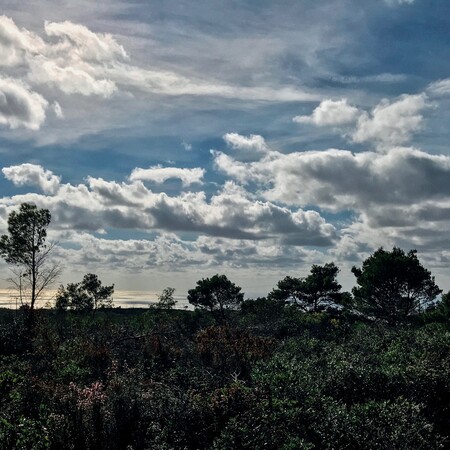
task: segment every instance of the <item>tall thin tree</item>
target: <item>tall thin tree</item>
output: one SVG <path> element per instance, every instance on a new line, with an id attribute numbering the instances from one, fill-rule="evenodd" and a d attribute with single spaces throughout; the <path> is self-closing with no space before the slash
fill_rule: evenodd
<path id="1" fill-rule="evenodd" d="M 35 204 L 22 203 L 18 211 L 12 211 L 8 218 L 8 234 L 0 236 L 0 256 L 4 258 L 7 263 L 13 266 L 12 270 L 15 275 L 11 280 L 18 290 L 21 301 L 28 297 L 30 301 L 30 308 L 34 309 L 36 301 L 41 297 L 45 289 L 57 278 L 61 270 L 58 264 L 52 263 L 50 257 L 54 244 L 46 244 L 47 230 L 51 220 L 51 215 L 48 209 L 38 209 Z"/>

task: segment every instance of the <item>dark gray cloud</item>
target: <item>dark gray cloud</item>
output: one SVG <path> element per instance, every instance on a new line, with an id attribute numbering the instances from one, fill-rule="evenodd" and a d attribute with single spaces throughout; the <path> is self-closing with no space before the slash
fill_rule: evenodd
<path id="1" fill-rule="evenodd" d="M 29 194 L 3 199 L 4 203 L 32 201 L 51 210 L 55 227 L 94 231 L 100 231 L 108 228 L 187 232 L 238 239 L 289 239 L 292 244 L 301 245 L 330 246 L 337 235 L 335 228 L 324 220 L 317 212 L 298 209 L 293 210 L 278 206 L 270 202 L 259 200 L 241 187 L 229 181 L 208 201 L 204 192 L 183 192 L 177 196 L 170 196 L 164 193 L 155 193 L 148 189 L 139 181 L 128 183 L 109 182 L 102 179 L 88 178 L 87 183 L 75 186 L 68 184 L 60 184 L 60 179 L 42 167 L 28 164 L 2 169 L 6 176 L 17 184 L 25 182 L 37 185 L 49 195 Z M 47 188 L 50 182 L 52 189 Z"/>
<path id="2" fill-rule="evenodd" d="M 46 111 L 48 104 L 47 100 L 24 83 L 15 79 L 2 77 L 0 72 L 0 124 L 7 126 L 13 129 L 23 127 L 33 130 L 39 129 L 46 118 Z"/>
<path id="3" fill-rule="evenodd" d="M 313 152 L 296 152 L 288 154 L 273 152 L 268 156 L 254 163 L 241 163 L 219 152 L 215 154 L 216 166 L 228 175 L 240 179 L 254 180 L 266 188 L 265 195 L 268 199 L 291 205 L 314 205 L 334 211 L 349 209 L 363 211 L 381 205 L 407 205 L 432 199 L 437 201 L 450 198 L 450 158 L 442 155 L 434 155 L 412 148 L 394 147 L 382 152 L 367 152 L 353 153 L 349 151 L 333 149 Z"/>

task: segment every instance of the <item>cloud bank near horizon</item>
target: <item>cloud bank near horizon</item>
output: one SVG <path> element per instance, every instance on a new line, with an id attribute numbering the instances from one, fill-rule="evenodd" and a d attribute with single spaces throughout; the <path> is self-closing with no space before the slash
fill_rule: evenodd
<path id="1" fill-rule="evenodd" d="M 347 150 L 333 149 L 284 153 L 275 150 L 259 135 L 246 136 L 229 132 L 223 138 L 225 149 L 211 151 L 214 170 L 225 175 L 227 180 L 221 185 L 212 182 L 212 193 L 208 188 L 210 176 L 205 170 L 174 167 L 135 168 L 124 182 L 88 176 L 82 184 L 63 183 L 62 177 L 39 165 L 28 163 L 2 168 L 3 176 L 17 187 L 29 187 L 36 192 L 0 197 L 0 213 L 4 232 L 7 215 L 22 202 L 31 202 L 52 212 L 52 234 L 63 244 L 60 253 L 76 267 L 90 260 L 113 270 L 146 271 L 158 266 L 173 270 L 187 270 L 191 267 L 261 268 L 294 267 L 302 261 L 321 262 L 333 259 L 348 264 L 362 259 L 376 247 L 389 245 L 412 246 L 417 248 L 438 266 L 444 262 L 431 253 L 450 245 L 447 231 L 450 225 L 450 156 L 434 155 L 412 147 L 393 147 L 388 150 L 353 153 Z M 115 230 L 144 232 L 145 238 L 114 239 Z M 174 179 L 179 179 L 178 192 L 170 195 L 155 188 Z M 254 158 L 250 162 L 240 150 L 253 152 Z M 343 214 L 337 221 L 333 216 Z"/>

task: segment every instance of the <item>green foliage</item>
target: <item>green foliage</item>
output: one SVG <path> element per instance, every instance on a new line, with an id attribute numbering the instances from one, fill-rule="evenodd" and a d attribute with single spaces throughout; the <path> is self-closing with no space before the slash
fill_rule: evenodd
<path id="1" fill-rule="evenodd" d="M 19 211 L 13 211 L 8 218 L 8 235 L 0 236 L 0 256 L 4 258 L 7 263 L 13 265 L 13 272 L 15 277 L 10 280 L 17 289 L 21 302 L 29 297 L 31 310 L 33 309 L 36 301 L 48 285 L 52 283 L 59 274 L 59 268 L 55 265 L 49 263 L 49 257 L 53 246 L 46 244 L 47 231 L 51 218 L 50 212 L 46 209 L 38 209 L 34 204 L 24 203 L 20 205 Z"/>
<path id="2" fill-rule="evenodd" d="M 92 311 L 101 308 L 109 308 L 113 306 L 113 301 L 111 297 L 114 292 L 114 285 L 104 287 L 96 274 L 89 273 L 84 276 L 82 281 L 78 283 L 69 283 L 67 287 L 61 286 L 58 291 L 56 296 L 55 307 L 62 310 L 69 309 L 80 311 Z"/>
<path id="3" fill-rule="evenodd" d="M 241 303 L 241 313 L 238 321 L 245 326 L 257 326 L 260 333 L 266 335 L 276 335 L 278 330 L 283 326 L 283 317 L 285 308 L 283 302 L 275 302 L 266 298 L 259 298 L 255 300 L 246 300 Z"/>
<path id="4" fill-rule="evenodd" d="M 248 378 L 252 364 L 252 361 L 266 359 L 271 353 L 274 346 L 274 342 L 271 338 L 254 336 L 246 331 L 226 326 L 212 326 L 204 329 L 197 333 L 196 338 L 197 350 L 203 363 L 216 369 L 224 376 L 243 379 Z"/>
<path id="5" fill-rule="evenodd" d="M 9 317 L 0 322 L 0 355 L 11 355 L 24 353 L 25 351 L 29 350 L 30 344 L 30 320 L 32 319 L 26 310 L 19 310 L 15 317 Z"/>
<path id="6" fill-rule="evenodd" d="M 428 308 L 425 312 L 423 319 L 427 322 L 450 322 L 450 292 L 446 292 L 448 293 L 443 294 L 440 301 L 434 304 Z"/>
<path id="7" fill-rule="evenodd" d="M 287 450 L 294 449 L 307 450 L 315 447 L 304 438 L 304 426 L 301 406 L 296 402 L 286 399 L 274 398 L 271 392 L 260 389 L 251 389 L 240 383 L 236 383 L 220 391 L 220 395 L 213 398 L 215 409 L 226 423 L 217 439 L 215 440 L 212 448 L 228 450 L 240 448 L 245 449 L 282 449 Z"/>
<path id="8" fill-rule="evenodd" d="M 322 422 L 318 424 L 318 431 L 324 438 L 324 444 L 322 448 L 329 449 L 353 449 L 357 448 L 372 449 L 437 449 L 442 448 L 443 439 L 433 433 L 433 428 L 423 415 L 421 406 L 401 398 L 392 401 L 370 401 L 360 404 L 355 404 L 348 408 L 332 401 L 327 407 L 326 415 Z"/>
<path id="9" fill-rule="evenodd" d="M 50 448 L 50 436 L 45 422 L 40 421 L 21 416 L 15 423 L 11 423 L 6 419 L 0 416 L 0 450 L 44 450 Z"/>
<path id="10" fill-rule="evenodd" d="M 20 206 L 19 212 L 13 211 L 8 218 L 8 231 L 9 235 L 2 235 L 0 239 L 0 255 L 5 258 L 6 262 L 11 264 L 24 265 L 30 268 L 33 264 L 33 259 L 35 255 L 45 248 L 45 244 L 47 233 L 46 231 L 51 219 L 51 215 L 47 209 L 38 209 L 35 205 L 24 203 Z"/>
<path id="11" fill-rule="evenodd" d="M 450 335 L 448 322 L 430 323 L 417 322 L 395 327 L 362 319 L 346 310 L 305 312 L 296 306 L 260 299 L 243 302 L 241 311 L 229 311 L 227 324 L 218 325 L 214 318 L 215 311 L 197 311 L 146 309 L 104 309 L 95 314 L 48 310 L 36 310 L 33 332 L 27 336 L 27 346 L 14 346 L 9 338 L 0 348 L 0 449 L 71 449 L 75 450 L 174 449 L 286 449 L 429 449 L 448 448 L 450 441 Z M 3 336 L 12 336 L 20 327 L 20 312 L 0 309 L 0 330 Z"/>
<path id="12" fill-rule="evenodd" d="M 352 271 L 356 277 L 358 286 L 353 289 L 354 296 L 361 309 L 367 314 L 394 324 L 401 322 L 429 306 L 441 292 L 430 272 L 422 266 L 417 257 L 417 253 L 414 249 L 406 253 L 399 248 L 394 247 L 391 252 L 379 249 L 363 262 L 362 268 L 353 267 Z"/>
<path id="13" fill-rule="evenodd" d="M 222 319 L 224 316 L 224 311 L 227 309 L 234 309 L 242 303 L 243 299 L 243 293 L 240 292 L 241 288 L 232 283 L 225 275 L 219 275 L 217 274 L 212 277 L 199 280 L 195 288 L 188 291 L 188 301 L 197 308 L 204 309 L 211 311 L 218 310 Z"/>
<path id="14" fill-rule="evenodd" d="M 304 310 L 318 311 L 320 306 L 325 302 L 335 302 L 340 299 L 339 293 L 342 286 L 335 280 L 340 269 L 333 263 L 328 263 L 323 266 L 313 265 L 311 269 L 311 273 L 305 278 L 295 278 L 288 276 L 278 282 L 277 287 L 269 295 L 269 299 L 273 300 L 293 302 L 300 306 Z"/>
<path id="15" fill-rule="evenodd" d="M 295 278 L 290 276 L 286 276 L 283 280 L 280 280 L 277 284 L 277 288 L 272 290 L 268 295 L 268 299 L 277 301 L 286 302 L 293 302 L 298 304 L 302 304 L 303 292 L 303 280 L 299 278 Z"/>
<path id="16" fill-rule="evenodd" d="M 0 450 L 20 450 L 25 449 L 36 450 L 46 449 L 50 448 L 50 434 L 47 424 L 45 407 L 41 404 L 37 404 L 35 408 L 30 408 L 29 399 L 29 394 L 27 391 L 27 379 L 25 373 L 27 367 L 13 358 L 0 360 L 1 365 L 4 369 L 0 374 Z"/>
<path id="17" fill-rule="evenodd" d="M 171 287 L 166 287 L 168 288 L 164 288 L 162 292 L 158 298 L 158 303 L 154 306 L 158 309 L 167 310 L 173 309 L 176 305 L 177 301 L 174 299 L 174 295 L 175 289 Z"/>

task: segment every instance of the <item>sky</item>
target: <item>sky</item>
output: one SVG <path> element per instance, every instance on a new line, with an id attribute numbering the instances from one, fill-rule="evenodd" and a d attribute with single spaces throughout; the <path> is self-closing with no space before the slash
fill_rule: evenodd
<path id="1" fill-rule="evenodd" d="M 351 266 L 359 266 L 377 247 L 417 249 L 420 261 L 432 272 L 442 290 L 450 290 L 450 43 L 450 3 L 434 0 L 319 0 L 288 1 L 196 0 L 127 1 L 47 0 L 21 2 L 2 0 L 0 27 L 0 234 L 6 232 L 8 215 L 25 201 L 52 212 L 48 238 L 58 244 L 52 257 L 64 267 L 60 283 L 80 281 L 85 272 L 95 272 L 105 284 L 114 283 L 119 290 L 158 291 L 169 285 L 181 296 L 200 279 L 223 272 L 250 297 L 267 294 L 283 276 L 307 276 L 312 264 L 336 263 L 340 268 L 339 281 L 348 291 L 354 284 Z M 0 262 L 0 288 L 7 287 L 8 267 Z"/>

